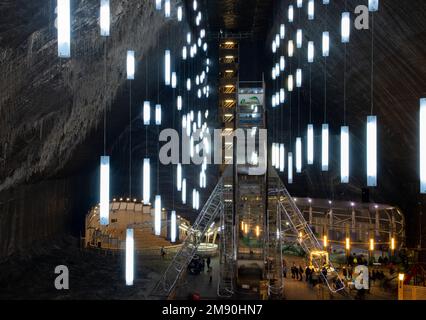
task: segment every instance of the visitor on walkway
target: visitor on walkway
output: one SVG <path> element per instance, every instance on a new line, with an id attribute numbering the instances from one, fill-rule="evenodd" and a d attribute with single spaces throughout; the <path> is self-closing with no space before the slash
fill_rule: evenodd
<path id="1" fill-rule="evenodd" d="M 350 266 L 348 268 L 348 279 L 352 279 L 353 272 L 353 268 L 354 267 Z"/>
<path id="2" fill-rule="evenodd" d="M 300 275 L 299 281 L 302 281 L 303 280 L 303 276 L 304 270 L 302 266 L 300 264 L 299 266 L 299 277 Z"/>
<path id="3" fill-rule="evenodd" d="M 162 259 L 164 259 L 166 254 L 165 249 L 164 251 L 164 247 L 161 247 L 160 252 Z"/>
<path id="4" fill-rule="evenodd" d="M 207 268 L 210 269 L 211 259 L 209 255 L 207 258 Z"/>
<path id="5" fill-rule="evenodd" d="M 312 272 L 310 268 L 309 267 L 308 265 L 305 270 L 306 280 L 306 282 L 309 282 L 311 277 L 311 272 Z"/>
<path id="6" fill-rule="evenodd" d="M 349 279 L 348 278 L 348 274 L 347 270 L 345 266 L 343 266 L 342 273 L 345 280 Z"/>

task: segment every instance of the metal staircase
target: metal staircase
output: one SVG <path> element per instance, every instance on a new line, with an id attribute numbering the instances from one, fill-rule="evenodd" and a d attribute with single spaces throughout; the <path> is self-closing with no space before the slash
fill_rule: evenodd
<path id="1" fill-rule="evenodd" d="M 281 218 L 281 223 L 283 223 L 287 220 L 289 222 L 289 226 L 282 225 L 282 229 L 290 227 L 294 233 L 294 234 L 299 236 L 299 243 L 300 245 L 307 255 L 309 255 L 314 251 L 322 251 L 323 248 L 312 231 L 308 223 L 298 208 L 294 200 L 276 173 L 275 174 L 278 179 L 275 179 L 275 184 L 269 194 L 277 197 L 277 210 Z M 327 285 L 331 292 L 335 293 L 344 289 L 344 282 L 341 280 L 339 275 L 331 263 L 330 261 L 327 277 L 325 277 L 320 273 L 323 280 Z M 323 266 L 321 260 L 313 258 L 312 262 L 315 267 L 321 270 Z M 340 280 L 341 287 L 337 288 L 331 283 L 336 280 Z"/>
<path id="2" fill-rule="evenodd" d="M 223 179 L 220 179 L 218 183 L 198 216 L 192 227 L 188 230 L 188 234 L 181 247 L 161 277 L 150 294 L 151 297 L 157 297 L 165 300 L 171 295 L 183 272 L 184 272 L 196 253 L 198 247 L 207 231 L 216 218 L 223 212 Z"/>
<path id="3" fill-rule="evenodd" d="M 220 297 L 228 298 L 232 297 L 234 290 L 234 248 L 234 228 L 233 205 L 233 190 L 232 185 L 225 182 L 223 192 L 224 208 L 223 213 L 221 216 L 221 225 L 220 250 L 220 271 L 217 291 L 217 295 Z"/>

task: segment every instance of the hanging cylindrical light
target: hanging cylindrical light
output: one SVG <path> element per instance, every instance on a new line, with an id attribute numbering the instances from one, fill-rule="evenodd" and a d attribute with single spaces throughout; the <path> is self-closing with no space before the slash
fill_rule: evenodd
<path id="1" fill-rule="evenodd" d="M 178 163 L 177 168 L 177 190 L 180 191 L 182 190 L 182 164 Z"/>
<path id="2" fill-rule="evenodd" d="M 172 72 L 171 77 L 171 85 L 174 90 L 177 86 L 177 77 L 176 72 Z"/>
<path id="3" fill-rule="evenodd" d="M 367 147 L 367 187 L 377 187 L 377 116 L 367 116 L 367 142 L 366 140 Z"/>
<path id="4" fill-rule="evenodd" d="M 170 230 L 170 239 L 171 243 L 175 243 L 176 242 L 177 234 L 177 226 L 176 211 L 173 210 L 171 213 Z"/>
<path id="5" fill-rule="evenodd" d="M 290 74 L 288 77 L 287 86 L 288 84 L 288 91 L 291 92 L 293 91 L 294 82 L 293 79 L 293 75 Z"/>
<path id="6" fill-rule="evenodd" d="M 373 238 L 371 238 L 369 242 L 369 249 L 370 251 L 374 251 L 375 247 L 375 242 Z"/>
<path id="7" fill-rule="evenodd" d="M 284 172 L 285 168 L 285 147 L 283 143 L 281 143 L 279 147 L 279 157 L 280 159 L 279 164 L 279 168 L 280 172 Z"/>
<path id="8" fill-rule="evenodd" d="M 285 58 L 286 57 L 282 56 L 280 58 L 280 64 L 279 62 L 280 67 L 280 71 L 284 71 L 285 69 Z"/>
<path id="9" fill-rule="evenodd" d="M 170 0 L 165 0 L 164 9 L 165 17 L 168 18 L 170 17 L 171 13 L 171 7 Z"/>
<path id="10" fill-rule="evenodd" d="M 330 44 L 329 33 L 328 31 L 324 31 L 322 35 L 322 53 L 323 57 L 328 57 L 329 55 Z"/>
<path id="11" fill-rule="evenodd" d="M 297 0 L 297 8 L 302 8 L 303 6 L 303 0 Z"/>
<path id="12" fill-rule="evenodd" d="M 368 3 L 368 7 L 370 12 L 373 12 L 378 11 L 379 7 L 379 0 L 369 0 Z"/>
<path id="13" fill-rule="evenodd" d="M 291 24 L 294 20 L 294 9 L 293 5 L 289 5 L 288 12 L 288 20 Z"/>
<path id="14" fill-rule="evenodd" d="M 296 140 L 296 171 L 297 173 L 301 173 L 302 171 L 302 142 L 301 137 L 297 137 Z"/>
<path id="15" fill-rule="evenodd" d="M 285 26 L 286 25 L 282 24 L 280 26 L 280 39 L 284 40 L 283 39 L 285 38 Z"/>
<path id="16" fill-rule="evenodd" d="M 127 229 L 126 232 L 126 250 L 125 255 L 126 259 L 125 272 L 126 284 L 127 286 L 131 286 L 133 285 L 134 277 L 134 230 L 132 229 Z"/>
<path id="17" fill-rule="evenodd" d="M 156 0 L 156 10 L 161 10 L 162 8 L 162 0 Z"/>
<path id="18" fill-rule="evenodd" d="M 280 103 L 284 103 L 285 101 L 285 92 L 284 88 L 281 88 L 280 91 Z"/>
<path id="19" fill-rule="evenodd" d="M 102 156 L 100 160 L 100 225 L 109 225 L 110 198 L 110 156 Z"/>
<path id="20" fill-rule="evenodd" d="M 308 61 L 309 63 L 313 63 L 314 59 L 315 51 L 314 43 L 313 41 L 309 41 L 308 44 Z"/>
<path id="21" fill-rule="evenodd" d="M 168 86 L 171 84 L 171 59 L 170 50 L 165 50 L 165 85 Z"/>
<path id="22" fill-rule="evenodd" d="M 150 103 L 149 101 L 145 101 L 143 107 L 143 117 L 144 125 L 148 125 L 150 124 L 151 110 Z"/>
<path id="23" fill-rule="evenodd" d="M 426 98 L 422 98 L 420 101 L 420 116 L 419 120 L 420 130 L 419 135 L 420 147 L 419 145 L 420 153 L 420 192 L 425 195 L 426 191 Z"/>
<path id="24" fill-rule="evenodd" d="M 162 121 L 162 108 L 160 104 L 157 104 L 155 110 L 155 121 L 156 125 L 161 125 Z"/>
<path id="25" fill-rule="evenodd" d="M 348 252 L 350 249 L 350 239 L 348 236 L 345 241 L 345 248 Z"/>
<path id="26" fill-rule="evenodd" d="M 130 50 L 128 51 L 127 52 L 127 79 L 130 80 L 134 80 L 135 72 L 135 55 L 134 51 Z"/>
<path id="27" fill-rule="evenodd" d="M 183 18 L 183 10 L 182 6 L 179 6 L 177 10 L 177 18 L 179 22 L 181 22 Z"/>
<path id="28" fill-rule="evenodd" d="M 322 127 L 322 171 L 328 171 L 329 163 L 329 125 L 327 124 L 323 124 Z"/>
<path id="29" fill-rule="evenodd" d="M 275 156 L 276 150 L 276 143 L 272 143 L 272 147 L 271 152 L 272 150 L 271 154 L 272 152 L 271 158 L 273 168 L 274 167 L 276 167 L 276 154 Z"/>
<path id="30" fill-rule="evenodd" d="M 154 224 L 155 234 L 156 236 L 160 236 L 161 234 L 161 222 L 162 206 L 161 197 L 160 195 L 156 195 L 155 200 L 155 204 L 154 213 L 155 211 Z"/>
<path id="31" fill-rule="evenodd" d="M 57 28 L 58 34 L 57 38 L 58 44 L 58 56 L 62 58 L 71 58 L 71 43 L 70 45 L 71 37 L 71 29 L 70 4 L 70 0 L 57 0 Z"/>
<path id="32" fill-rule="evenodd" d="M 187 195 L 186 189 L 187 191 L 186 184 L 186 179 L 183 179 L 182 182 L 182 194 L 181 192 L 182 199 L 182 203 L 186 205 Z"/>
<path id="33" fill-rule="evenodd" d="M 314 162 L 314 129 L 313 124 L 308 124 L 307 129 L 307 163 L 308 165 L 312 165 Z"/>
<path id="34" fill-rule="evenodd" d="M 299 67 L 296 71 L 296 87 L 300 88 L 302 85 L 302 71 Z"/>
<path id="35" fill-rule="evenodd" d="M 182 110 L 182 106 L 183 104 L 182 100 L 182 96 L 178 96 L 177 99 L 177 110 L 180 111 Z"/>
<path id="36" fill-rule="evenodd" d="M 277 47 L 277 43 L 276 45 L 275 39 L 272 43 L 272 53 L 276 53 Z"/>
<path id="37" fill-rule="evenodd" d="M 341 24 L 341 33 L 342 43 L 348 43 L 350 39 L 350 30 L 351 26 L 350 19 L 350 13 L 348 12 L 344 12 L 342 13 Z"/>
<path id="38" fill-rule="evenodd" d="M 341 183 L 349 183 L 349 127 L 347 126 L 342 126 L 341 129 L 341 137 L 340 141 L 341 147 Z"/>
<path id="39" fill-rule="evenodd" d="M 186 85 L 187 91 L 191 91 L 191 79 L 189 78 L 188 77 Z"/>
<path id="40" fill-rule="evenodd" d="M 292 152 L 289 152 L 288 155 L 288 183 L 291 184 L 293 183 L 293 156 Z"/>
<path id="41" fill-rule="evenodd" d="M 296 35 L 296 44 L 297 48 L 301 49 L 300 48 L 302 47 L 303 37 L 303 33 L 302 29 L 298 29 Z"/>
<path id="42" fill-rule="evenodd" d="M 110 34 L 110 0 L 101 0 L 100 5 L 100 32 L 101 36 L 109 36 Z"/>
<path id="43" fill-rule="evenodd" d="M 150 159 L 146 158 L 144 159 L 143 168 L 143 202 L 146 206 L 147 205 L 150 203 L 150 177 Z"/>
<path id="44" fill-rule="evenodd" d="M 314 20 L 315 12 L 315 7 L 314 0 L 309 0 L 308 5 L 308 19 L 310 20 Z"/>
<path id="45" fill-rule="evenodd" d="M 187 48 L 185 45 L 182 50 L 182 59 L 185 60 L 187 59 Z"/>
<path id="46" fill-rule="evenodd" d="M 289 57 L 293 57 L 294 53 L 294 44 L 293 40 L 289 40 L 288 43 L 288 55 Z"/>

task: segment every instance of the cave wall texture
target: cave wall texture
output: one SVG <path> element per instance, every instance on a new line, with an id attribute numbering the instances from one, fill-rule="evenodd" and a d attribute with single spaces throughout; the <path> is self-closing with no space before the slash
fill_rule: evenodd
<path id="1" fill-rule="evenodd" d="M 185 23 L 177 23 L 176 19 L 165 20 L 164 14 L 155 11 L 154 1 L 111 1 L 112 30 L 107 42 L 99 35 L 99 2 L 91 0 L 72 0 L 72 58 L 65 60 L 58 59 L 54 10 L 56 5 L 56 0 L 25 1 L 21 0 L 1 0 L 0 6 L 0 258 L 22 251 L 38 241 L 55 237 L 71 230 L 76 219 L 80 225 L 88 208 L 98 201 L 96 186 L 99 156 L 103 153 L 103 121 L 104 105 L 108 108 L 108 123 L 107 152 L 125 153 L 126 147 L 117 148 L 117 142 L 128 128 L 129 118 L 128 85 L 126 81 L 126 52 L 130 49 L 135 51 L 137 65 L 133 96 L 132 118 L 138 118 L 140 101 L 156 96 L 157 71 L 153 66 L 158 66 L 164 54 L 164 42 L 168 43 L 172 52 L 179 52 L 177 37 L 173 36 L 175 31 L 183 35 L 190 27 Z M 104 80 L 104 53 L 106 49 L 107 55 L 107 87 Z M 172 1 L 172 13 L 180 1 Z M 119 195 L 124 190 L 115 190 Z M 149 57 L 150 61 L 142 64 Z"/>
<path id="2" fill-rule="evenodd" d="M 361 201 L 361 189 L 366 187 L 366 118 L 370 114 L 371 62 L 371 14 L 369 30 L 357 30 L 353 27 L 355 6 L 368 4 L 368 0 L 347 1 L 352 21 L 351 38 L 347 48 L 347 71 L 346 75 L 347 123 L 350 128 L 351 149 L 350 154 L 350 184 L 340 184 L 340 127 L 343 123 L 344 75 L 344 46 L 341 42 L 340 31 L 340 19 L 345 7 L 344 1 L 330 1 L 327 17 L 326 6 L 316 2 L 315 20 L 308 21 L 306 5 L 300 13 L 295 7 L 295 23 L 289 24 L 287 18 L 288 1 L 275 3 L 274 14 L 264 50 L 269 61 L 265 73 L 269 80 L 272 66 L 271 45 L 281 23 L 286 23 L 286 45 L 277 51 L 287 53 L 287 40 L 295 38 L 297 28 L 303 28 L 303 50 L 296 49 L 294 58 L 287 58 L 287 74 L 290 68 L 295 72 L 300 54 L 300 65 L 303 70 L 303 85 L 300 91 L 300 128 L 299 132 L 298 94 L 296 87 L 292 95 L 292 139 L 294 148 L 296 137 L 300 135 L 303 139 L 304 165 L 303 174 L 295 176 L 295 183 L 288 188 L 292 195 Z M 419 237 L 419 210 L 424 210 L 425 198 L 419 194 L 418 120 L 419 99 L 426 96 L 426 2 L 422 0 L 381 0 L 379 11 L 374 14 L 374 112 L 378 118 L 378 188 L 370 188 L 370 200 L 398 206 L 403 210 L 408 222 L 407 236 L 408 246 L 417 246 Z M 327 59 L 327 121 L 330 125 L 330 172 L 321 172 L 320 160 L 321 142 L 321 125 L 324 121 L 324 59 L 321 54 L 321 35 L 327 28 L 330 33 L 330 55 Z M 315 143 L 316 157 L 314 166 L 307 166 L 305 158 L 306 136 L 306 126 L 309 122 L 309 65 L 307 61 L 307 43 L 311 39 L 315 44 L 315 60 L 312 66 L 312 122 L 315 127 Z M 290 95 L 283 109 L 277 108 L 269 113 L 269 125 L 279 129 L 275 138 L 283 138 L 288 147 L 290 132 Z"/>

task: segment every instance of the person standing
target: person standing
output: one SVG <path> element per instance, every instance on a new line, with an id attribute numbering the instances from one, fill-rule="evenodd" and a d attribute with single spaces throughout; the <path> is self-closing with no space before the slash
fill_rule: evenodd
<path id="1" fill-rule="evenodd" d="M 302 266 L 300 264 L 299 266 L 299 274 L 300 276 L 299 281 L 302 281 L 303 280 L 303 276 L 304 270 Z"/>
<path id="2" fill-rule="evenodd" d="M 207 268 L 210 269 L 211 259 L 209 255 L 207 258 L 207 262 L 206 260 L 207 264 Z"/>

